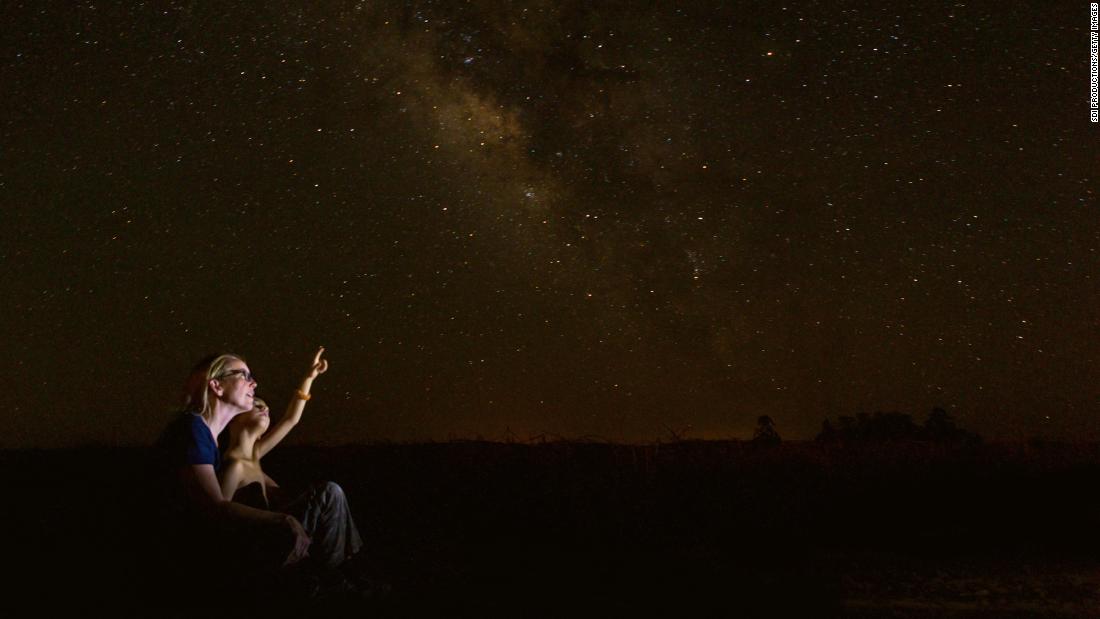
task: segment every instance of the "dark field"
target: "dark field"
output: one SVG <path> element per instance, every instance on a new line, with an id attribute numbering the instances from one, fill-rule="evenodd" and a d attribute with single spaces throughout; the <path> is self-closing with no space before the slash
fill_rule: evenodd
<path id="1" fill-rule="evenodd" d="M 769 449 L 738 442 L 686 442 L 641 446 L 576 443 L 517 444 L 453 442 L 433 444 L 385 444 L 336 448 L 282 447 L 265 459 L 265 469 L 285 487 L 328 478 L 343 485 L 371 556 L 394 590 L 386 602 L 361 602 L 351 615 L 506 616 L 659 615 L 851 617 L 1100 617 L 1100 449 L 1091 445 L 989 445 L 961 448 L 909 443 L 847 447 L 789 443 Z M 171 581 L 149 551 L 157 544 L 143 450 L 90 448 L 60 451 L 13 451 L 0 454 L 8 504 L 5 516 L 15 549 L 7 600 L 29 603 L 37 616 L 60 604 L 110 609 L 115 615 L 162 615 L 178 606 L 163 591 L 197 589 L 204 583 L 234 583 L 234 576 L 216 569 Z M 279 592 L 248 589 L 249 606 Z"/>

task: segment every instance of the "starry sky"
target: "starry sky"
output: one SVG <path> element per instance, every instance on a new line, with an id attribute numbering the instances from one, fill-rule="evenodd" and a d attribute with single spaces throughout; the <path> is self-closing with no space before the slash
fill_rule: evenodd
<path id="1" fill-rule="evenodd" d="M 1098 309 L 1097 125 L 1088 122 L 1088 3 L 920 2 L 617 2 L 500 0 L 375 2 L 319 0 L 308 2 L 6 2 L 1 9 L 0 79 L 5 91 L 0 118 L 0 309 L 3 447 L 149 444 L 172 415 L 187 371 L 204 354 L 232 350 L 246 357 L 274 411 L 283 409 L 318 344 L 331 362 L 291 440 L 306 443 L 557 437 L 647 442 L 666 438 L 749 438 L 759 415 L 768 414 L 784 439 L 812 439 L 826 417 L 877 411 L 909 412 L 919 423 L 935 405 L 989 440 L 1100 440 L 1100 383 L 1096 376 Z"/>

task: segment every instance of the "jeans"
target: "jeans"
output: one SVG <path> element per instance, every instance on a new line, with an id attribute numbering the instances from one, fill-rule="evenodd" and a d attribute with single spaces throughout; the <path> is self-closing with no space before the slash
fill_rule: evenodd
<path id="1" fill-rule="evenodd" d="M 363 542 L 352 517 L 344 492 L 336 482 L 315 482 L 304 492 L 282 503 L 277 499 L 272 502 L 272 510 L 289 514 L 298 519 L 311 539 L 307 561 L 319 566 L 335 568 L 362 548 Z"/>

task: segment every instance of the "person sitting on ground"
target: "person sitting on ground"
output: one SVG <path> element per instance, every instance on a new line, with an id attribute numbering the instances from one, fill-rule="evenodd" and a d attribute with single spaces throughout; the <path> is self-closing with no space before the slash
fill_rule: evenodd
<path id="1" fill-rule="evenodd" d="M 292 566 L 307 556 L 311 540 L 301 522 L 291 514 L 249 506 L 232 500 L 223 493 L 217 474 L 221 466 L 221 457 L 216 438 L 232 419 L 253 409 L 257 382 L 244 359 L 235 353 L 206 357 L 194 366 L 186 384 L 183 411 L 167 426 L 154 447 L 159 469 L 166 478 L 162 485 L 162 518 L 165 568 L 183 569 L 185 574 L 209 570 L 212 563 L 224 563 L 226 545 L 243 550 L 254 548 L 251 540 L 257 533 L 282 542 L 264 546 L 277 549 L 272 556 L 250 555 L 246 552 L 231 552 L 229 556 L 247 566 Z M 216 591 L 217 581 L 204 581 L 210 592 Z"/>
<path id="2" fill-rule="evenodd" d="M 261 459 L 281 442 L 300 421 L 306 403 L 311 397 L 310 392 L 314 379 L 328 369 L 328 361 L 321 358 L 324 351 L 322 346 L 316 353 L 311 366 L 281 419 L 270 429 L 269 407 L 262 399 L 256 397 L 251 410 L 234 418 L 227 426 L 228 435 L 220 478 L 221 495 L 226 498 L 256 507 L 290 514 L 302 522 L 312 541 L 305 564 L 325 570 L 337 568 L 362 548 L 362 539 L 353 520 L 343 489 L 334 482 L 315 483 L 302 494 L 288 493 L 263 471 Z"/>

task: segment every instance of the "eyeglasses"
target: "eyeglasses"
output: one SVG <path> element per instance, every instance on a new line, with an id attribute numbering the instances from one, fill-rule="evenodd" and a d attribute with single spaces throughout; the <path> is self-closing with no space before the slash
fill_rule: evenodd
<path id="1" fill-rule="evenodd" d="M 248 370 L 240 369 L 234 369 L 226 372 L 217 377 L 218 379 L 227 378 L 236 375 L 242 377 L 247 382 L 258 382 L 255 375 Z"/>

